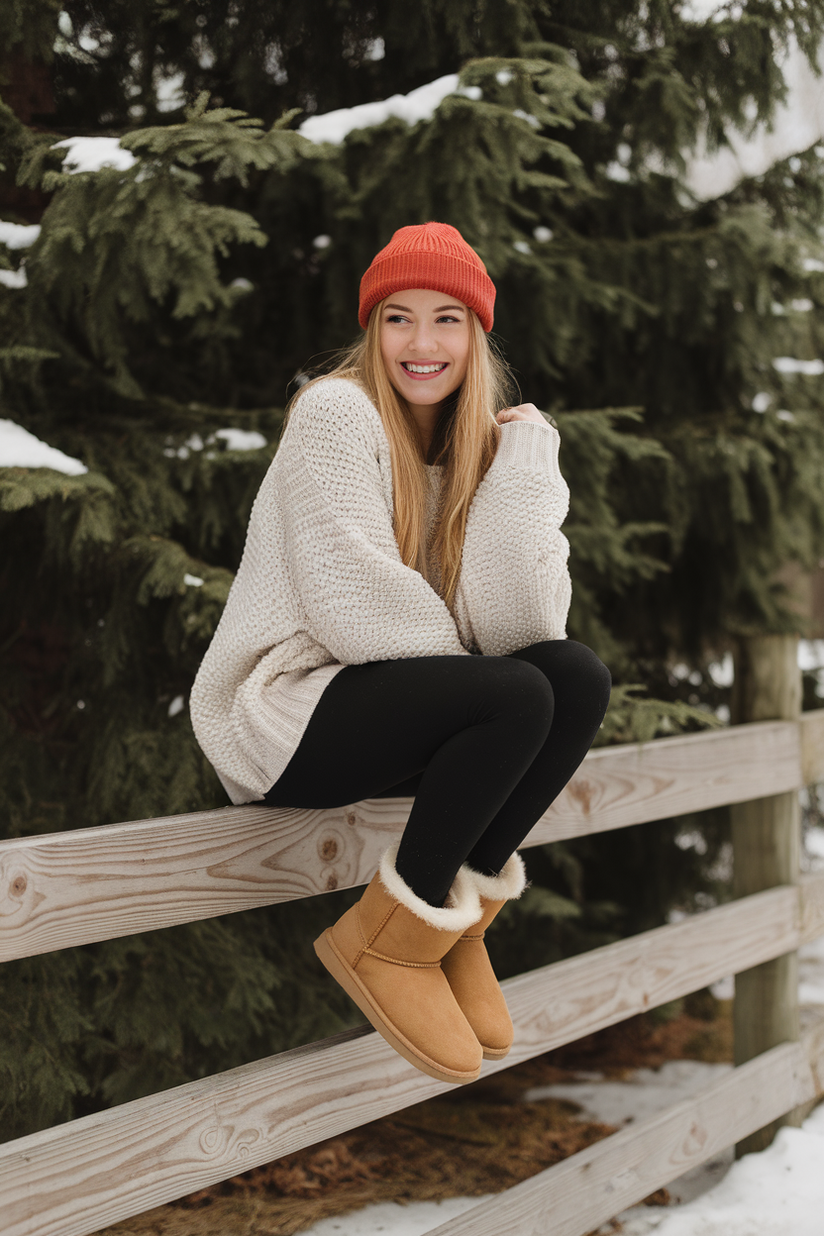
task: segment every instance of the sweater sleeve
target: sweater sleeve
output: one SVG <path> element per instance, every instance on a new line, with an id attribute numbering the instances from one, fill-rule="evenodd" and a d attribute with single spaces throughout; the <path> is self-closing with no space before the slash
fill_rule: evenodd
<path id="1" fill-rule="evenodd" d="M 308 632 L 343 665 L 435 655 L 468 655 L 449 609 L 421 574 L 403 563 L 393 531 L 391 475 L 386 449 L 382 466 L 380 444 L 383 433 L 377 413 L 364 394 L 348 382 L 332 381 L 319 384 L 298 401 L 277 457 L 285 482 L 283 513 L 290 569 Z"/>
<path id="2" fill-rule="evenodd" d="M 487 655 L 504 655 L 542 640 L 563 639 L 572 590 L 567 565 L 569 545 L 560 528 L 568 510 L 569 492 L 558 467 L 559 433 L 552 426 L 528 422 L 510 422 L 503 424 L 497 454 L 474 497 L 468 516 L 455 610 L 457 622 L 464 641 Z"/>

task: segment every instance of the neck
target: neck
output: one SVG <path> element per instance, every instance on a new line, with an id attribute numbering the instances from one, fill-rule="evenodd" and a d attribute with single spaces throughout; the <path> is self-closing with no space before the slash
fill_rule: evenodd
<path id="1" fill-rule="evenodd" d="M 443 406 L 443 402 L 435 404 L 425 405 L 408 404 L 409 409 L 417 428 L 425 460 L 428 460 L 429 454 L 436 428 Z"/>

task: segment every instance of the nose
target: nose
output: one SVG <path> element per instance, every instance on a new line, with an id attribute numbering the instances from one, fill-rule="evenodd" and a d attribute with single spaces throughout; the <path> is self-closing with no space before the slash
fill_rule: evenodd
<path id="1" fill-rule="evenodd" d="M 421 322 L 416 327 L 409 344 L 410 350 L 419 354 L 433 354 L 437 352 L 439 346 L 433 328 L 429 323 Z"/>

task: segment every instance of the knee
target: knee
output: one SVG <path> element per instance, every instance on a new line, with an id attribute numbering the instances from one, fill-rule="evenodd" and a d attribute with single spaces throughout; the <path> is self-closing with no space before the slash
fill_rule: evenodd
<path id="1" fill-rule="evenodd" d="M 538 669 L 554 686 L 556 690 L 566 694 L 569 689 L 573 689 L 576 695 L 583 695 L 602 705 L 604 712 L 608 703 L 612 682 L 609 669 L 589 647 L 575 640 L 567 639 L 538 643 L 513 655 L 523 663 L 527 663 Z"/>
<path id="2" fill-rule="evenodd" d="M 593 693 L 605 697 L 605 705 L 608 700 L 612 685 L 611 674 L 608 668 L 589 647 L 576 641 L 567 640 L 570 667 L 582 683 L 586 684 Z"/>
<path id="3" fill-rule="evenodd" d="M 545 728 L 547 735 L 554 715 L 555 695 L 550 681 L 540 668 L 528 662 L 502 658 L 501 671 L 502 692 L 512 713 L 537 729 Z"/>

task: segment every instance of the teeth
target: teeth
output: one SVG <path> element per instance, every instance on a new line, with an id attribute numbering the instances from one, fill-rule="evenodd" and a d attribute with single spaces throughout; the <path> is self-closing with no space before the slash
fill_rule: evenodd
<path id="1" fill-rule="evenodd" d="M 417 365 L 410 362 L 404 362 L 404 366 L 408 371 L 420 374 L 426 374 L 440 371 L 447 366 L 445 362 L 428 365 Z"/>

